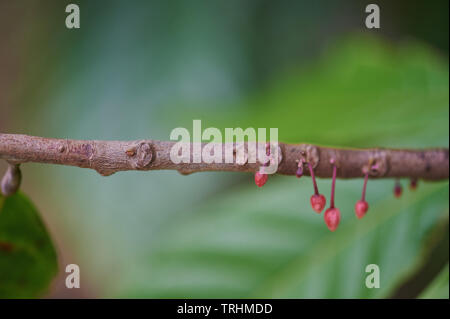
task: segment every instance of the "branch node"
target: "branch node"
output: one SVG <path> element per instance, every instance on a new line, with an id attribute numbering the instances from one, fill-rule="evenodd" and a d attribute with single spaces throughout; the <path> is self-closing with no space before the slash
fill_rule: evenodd
<path id="1" fill-rule="evenodd" d="M 96 168 L 95 170 L 101 175 L 105 177 L 113 175 L 116 172 L 113 170 L 109 170 Z"/>
<path id="2" fill-rule="evenodd" d="M 380 177 L 386 175 L 388 171 L 389 166 L 388 163 L 388 158 L 385 151 L 381 149 L 378 149 L 373 152 L 373 154 L 370 158 L 368 167 L 369 175 L 376 177 Z"/>
<path id="3" fill-rule="evenodd" d="M 4 196 L 10 196 L 16 193 L 20 187 L 22 176 L 19 164 L 13 164 L 9 163 L 7 170 L 1 181 L 1 191 Z"/>
<path id="4" fill-rule="evenodd" d="M 184 169 L 178 169 L 178 171 L 181 175 L 186 176 L 191 174 L 195 172 L 194 170 Z"/>
<path id="5" fill-rule="evenodd" d="M 309 144 L 304 144 L 304 146 L 302 150 L 302 156 L 305 162 L 312 166 L 313 170 L 318 164 L 320 159 L 319 160 L 318 150 L 316 146 Z"/>
<path id="6" fill-rule="evenodd" d="M 130 149 L 126 150 L 126 152 L 124 153 L 126 153 L 128 157 L 133 157 L 136 153 L 136 147 L 131 147 Z"/>
<path id="7" fill-rule="evenodd" d="M 142 170 L 146 168 L 152 161 L 154 156 L 153 155 L 153 149 L 151 145 L 149 143 L 142 141 L 136 146 L 135 147 L 134 155 L 132 157 L 132 165 L 137 169 Z M 127 152 L 127 156 L 129 154 L 128 153 L 129 149 Z"/>

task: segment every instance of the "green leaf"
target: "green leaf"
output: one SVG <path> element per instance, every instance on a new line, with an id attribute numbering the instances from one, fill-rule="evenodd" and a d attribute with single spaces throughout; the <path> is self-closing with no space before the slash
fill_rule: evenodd
<path id="1" fill-rule="evenodd" d="M 337 146 L 371 147 L 375 146 L 392 147 L 419 147 L 448 145 L 448 119 L 449 115 L 448 66 L 446 60 L 425 46 L 412 42 L 397 46 L 393 46 L 379 38 L 367 36 L 352 36 L 339 42 L 327 50 L 326 54 L 307 67 L 294 68 L 279 77 L 273 85 L 249 98 L 235 108 L 237 112 L 231 112 L 229 107 L 198 112 L 198 118 L 204 119 L 203 126 L 230 127 L 279 128 L 279 141 L 295 143 L 306 142 Z M 193 119 L 192 114 L 181 113 L 185 119 Z M 185 122 L 185 127 L 191 127 L 192 123 Z"/>
<path id="2" fill-rule="evenodd" d="M 153 254 L 146 264 L 152 275 L 148 280 L 134 283 L 127 296 L 194 298 L 216 297 L 333 298 L 373 298 L 386 297 L 414 267 L 419 257 L 417 253 L 420 249 L 424 239 L 440 217 L 448 211 L 448 183 L 422 184 L 417 192 L 406 192 L 399 201 L 392 196 L 392 181 L 368 181 L 370 212 L 361 220 L 357 220 L 352 207 L 360 195 L 362 181 L 338 181 L 336 199 L 343 216 L 338 231 L 330 233 L 324 224 L 323 216 L 312 212 L 308 202 L 313 187 L 308 179 L 281 178 L 271 177 L 264 189 L 245 187 L 214 201 L 174 222 L 170 230 L 165 229 Z M 379 264 L 381 275 L 381 289 L 368 289 L 365 285 L 365 267 L 369 264 Z M 330 189 L 330 180 L 321 180 L 318 187 L 323 191 Z"/>
<path id="3" fill-rule="evenodd" d="M 0 298 L 31 298 L 41 296 L 47 289 L 52 279 L 57 274 L 57 257 L 55 249 L 47 231 L 36 209 L 25 195 L 21 194 L 17 194 L 7 198 L 0 196 Z"/>
<path id="4" fill-rule="evenodd" d="M 341 224 L 335 233 L 330 233 L 324 224 L 323 215 L 314 214 L 309 205 L 312 187 L 310 178 L 299 179 L 282 176 L 271 176 L 263 189 L 257 189 L 250 174 L 237 186 L 219 182 L 231 175 L 216 173 L 214 183 L 224 186 L 224 190 L 211 195 L 202 204 L 188 211 L 182 211 L 162 225 L 159 233 L 149 232 L 148 240 L 132 273 L 124 272 L 118 295 L 129 297 L 215 297 L 376 298 L 389 297 L 396 287 L 409 277 L 421 260 L 427 236 L 448 212 L 448 183 L 420 183 L 418 191 L 411 192 L 405 187 L 404 195 L 398 200 L 392 196 L 393 180 L 370 180 L 368 186 L 369 214 L 359 221 L 354 214 L 354 204 L 361 197 L 362 180 L 337 180 L 337 204 L 342 214 Z M 412 42 L 394 46 L 379 39 L 363 36 L 350 38 L 333 47 L 310 66 L 293 70 L 268 87 L 234 108 L 226 107 L 198 113 L 204 127 L 278 127 L 280 141 L 296 143 L 309 142 L 348 147 L 410 147 L 417 148 L 448 145 L 448 63 L 424 46 Z M 365 266 L 373 263 L 379 265 L 381 274 L 381 288 L 368 290 L 365 285 Z M 319 180 L 319 189 L 329 200 L 330 180 Z M 192 108 L 178 114 L 185 119 L 185 127 L 192 125 Z M 180 181 L 189 191 L 194 177 L 190 176 Z M 169 203 L 181 195 L 170 193 Z M 197 194 L 202 188 L 195 188 Z"/>
<path id="5" fill-rule="evenodd" d="M 427 299 L 449 299 L 449 265 L 447 265 L 425 291 L 421 294 L 420 298 Z"/>

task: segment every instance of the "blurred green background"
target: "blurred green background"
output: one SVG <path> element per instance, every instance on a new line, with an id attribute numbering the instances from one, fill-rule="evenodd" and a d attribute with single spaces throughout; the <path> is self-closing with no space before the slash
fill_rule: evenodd
<path id="1" fill-rule="evenodd" d="M 376 1 L 381 9 L 381 30 L 365 29 L 365 1 L 204 1 L 0 1 L 0 9 L 0 132 L 64 138 L 122 140 L 147 138 L 168 140 L 172 129 L 181 126 L 191 130 L 193 119 L 201 119 L 203 127 L 278 127 L 280 142 L 303 142 L 346 147 L 449 147 L 448 1 Z M 324 225 L 323 216 L 315 214 L 308 205 L 312 189 L 310 178 L 273 176 L 261 190 L 254 185 L 252 174 L 204 173 L 182 176 L 175 171 L 124 172 L 105 178 L 91 170 L 51 165 L 23 164 L 23 191 L 31 198 L 48 228 L 59 258 L 59 273 L 42 297 L 173 297 L 376 298 L 399 297 L 449 298 L 448 262 L 449 182 L 421 183 L 414 193 L 404 183 L 404 196 L 398 200 L 392 197 L 393 180 L 369 181 L 367 198 L 371 207 L 366 218 L 357 221 L 352 208 L 360 195 L 363 180 L 337 181 L 336 202 L 342 213 L 341 226 L 331 234 Z M 71 2 L 81 6 L 81 29 L 71 31 L 65 27 L 65 6 Z M 81 267 L 81 289 L 66 289 L 64 267 L 73 262 Z M 365 288 L 365 266 L 376 263 L 382 272 L 380 289 Z M 319 189 L 329 198 L 330 180 L 318 180 Z"/>

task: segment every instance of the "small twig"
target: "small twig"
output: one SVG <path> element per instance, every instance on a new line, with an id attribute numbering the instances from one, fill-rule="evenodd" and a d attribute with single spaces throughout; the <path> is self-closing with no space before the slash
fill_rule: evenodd
<path id="1" fill-rule="evenodd" d="M 4 159 L 13 164 L 18 164 L 30 162 L 67 165 L 94 169 L 102 175 L 107 176 L 119 171 L 134 170 L 177 170 L 184 174 L 205 171 L 222 171 L 255 172 L 259 169 L 261 163 L 224 163 L 192 163 L 192 144 L 190 144 L 191 154 L 191 162 L 174 164 L 170 158 L 170 151 L 175 142 L 152 140 L 121 141 L 74 140 L 46 138 L 12 134 L 0 134 L 0 159 Z M 323 147 L 307 144 L 289 144 L 279 143 L 280 159 L 277 174 L 295 175 L 298 167 L 297 160 L 302 157 L 311 164 L 317 177 L 327 178 L 331 177 L 333 168 L 329 160 L 333 158 L 339 165 L 337 178 L 361 178 L 361 168 L 371 160 L 378 169 L 369 171 L 371 178 L 412 178 L 430 180 L 444 180 L 449 178 L 449 153 L 448 148 L 439 148 L 420 150 L 386 149 L 379 148 L 369 149 L 343 149 Z M 231 146 L 226 143 L 222 145 L 223 150 Z M 310 175 L 308 171 L 304 173 Z"/>

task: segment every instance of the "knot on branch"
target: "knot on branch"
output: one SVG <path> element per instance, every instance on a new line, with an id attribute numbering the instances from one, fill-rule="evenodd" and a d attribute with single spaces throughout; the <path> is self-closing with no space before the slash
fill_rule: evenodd
<path id="1" fill-rule="evenodd" d="M 20 187 L 22 176 L 19 166 L 19 164 L 12 164 L 10 163 L 5 174 L 2 179 L 1 184 L 1 191 L 4 196 L 10 196 L 16 193 Z"/>
<path id="2" fill-rule="evenodd" d="M 136 146 L 134 146 L 126 151 L 127 156 L 131 158 L 131 163 L 132 167 L 136 169 L 141 170 L 145 169 L 152 161 L 154 156 L 153 155 L 153 149 L 151 145 L 149 143 L 142 141 L 143 142 L 139 142 Z"/>
<path id="3" fill-rule="evenodd" d="M 313 145 L 309 144 L 302 144 L 299 146 L 300 150 L 300 160 L 305 163 L 308 163 L 308 165 L 311 165 L 311 168 L 315 168 L 318 165 L 319 161 L 319 155 L 317 147 Z"/>
<path id="4" fill-rule="evenodd" d="M 382 149 L 376 149 L 378 150 L 374 150 L 369 160 L 369 165 L 367 171 L 370 176 L 377 177 L 385 176 L 387 173 L 389 169 L 388 161 L 388 157 L 386 151 Z"/>

